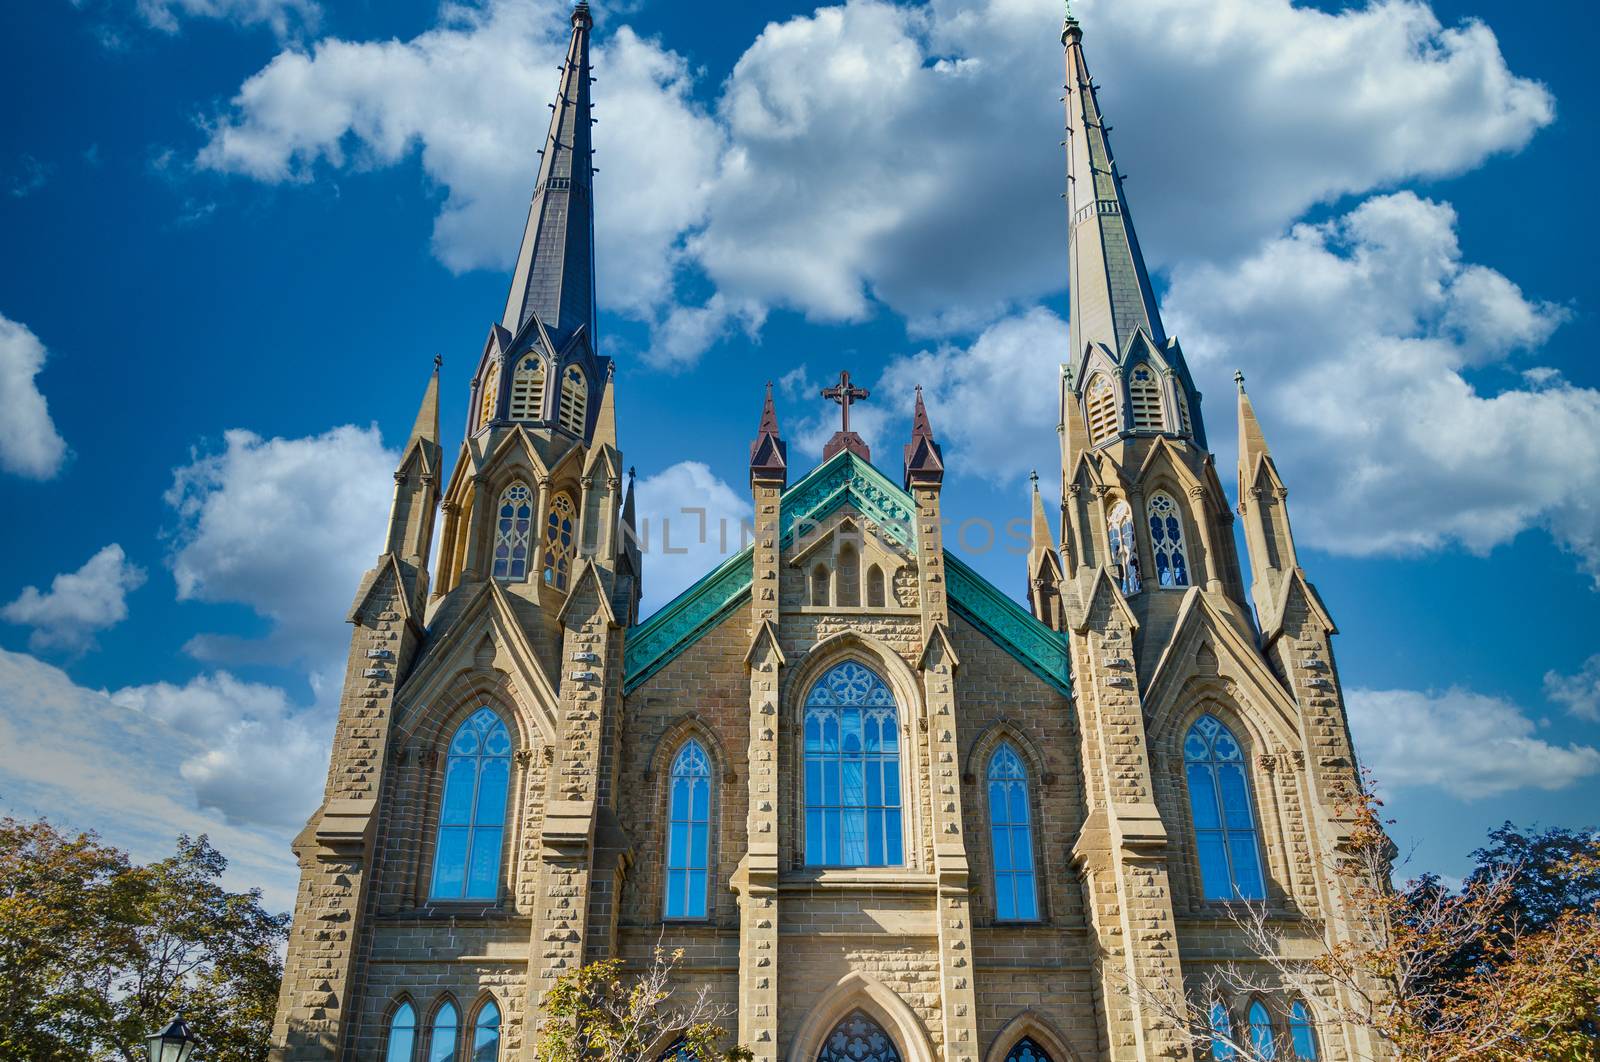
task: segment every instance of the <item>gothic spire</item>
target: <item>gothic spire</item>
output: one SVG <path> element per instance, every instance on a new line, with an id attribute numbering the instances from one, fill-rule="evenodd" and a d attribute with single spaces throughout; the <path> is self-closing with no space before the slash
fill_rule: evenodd
<path id="1" fill-rule="evenodd" d="M 1087 343 L 1101 343 L 1118 357 L 1137 330 L 1143 328 L 1159 349 L 1167 341 L 1124 193 L 1123 176 L 1117 171 L 1109 140 L 1110 127 L 1106 126 L 1083 52 L 1081 27 L 1069 8 L 1062 32 L 1066 63 L 1065 104 L 1070 245 L 1071 357 L 1081 356 Z"/>
<path id="2" fill-rule="evenodd" d="M 766 386 L 764 405 L 757 437 L 750 446 L 750 474 L 752 480 L 773 480 L 787 482 L 786 443 L 781 439 L 773 398 L 772 383 L 768 382 Z"/>
<path id="3" fill-rule="evenodd" d="M 1252 573 L 1251 591 L 1260 616 L 1268 615 L 1284 578 L 1299 565 L 1285 501 L 1287 491 L 1279 475 L 1251 401 L 1245 389 L 1243 373 L 1235 372 L 1238 394 L 1238 507 Z"/>
<path id="4" fill-rule="evenodd" d="M 919 384 L 915 390 L 914 416 L 912 441 L 904 447 L 904 480 L 908 490 L 915 484 L 939 486 L 942 482 L 943 473 L 942 450 L 934 438 L 922 395 L 922 389 Z"/>
<path id="5" fill-rule="evenodd" d="M 592 126 L 589 48 L 593 21 L 585 0 L 579 0 L 571 15 L 573 30 L 543 151 L 502 325 L 515 336 L 536 313 L 558 351 L 581 326 L 588 332 L 590 350 L 597 350 L 595 331 L 596 304 L 594 291 Z"/>

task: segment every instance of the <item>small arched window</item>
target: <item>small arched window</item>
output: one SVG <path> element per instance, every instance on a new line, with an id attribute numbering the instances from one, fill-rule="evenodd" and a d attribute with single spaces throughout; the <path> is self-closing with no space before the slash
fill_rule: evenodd
<path id="1" fill-rule="evenodd" d="M 1115 392 L 1110 380 L 1103 374 L 1096 374 L 1091 380 L 1086 390 L 1086 411 L 1091 445 L 1097 445 L 1110 439 L 1117 433 L 1118 425 Z"/>
<path id="2" fill-rule="evenodd" d="M 710 800 L 711 772 L 709 758 L 699 742 L 692 739 L 685 743 L 673 760 L 670 776 L 665 914 L 668 919 L 703 919 L 707 917 L 710 837 Z"/>
<path id="3" fill-rule="evenodd" d="M 470 1062 L 498 1062 L 500 1051 L 500 1029 L 501 1017 L 499 1008 L 494 1000 L 486 1001 L 479 1011 L 474 1026 Z"/>
<path id="4" fill-rule="evenodd" d="M 866 575 L 866 603 L 869 608 L 882 608 L 886 606 L 886 596 L 884 572 L 880 566 L 874 564 L 869 566 Z"/>
<path id="5" fill-rule="evenodd" d="M 810 575 L 810 604 L 814 606 L 827 606 L 830 602 L 829 584 L 830 572 L 825 563 L 818 563 L 812 569 Z"/>
<path id="6" fill-rule="evenodd" d="M 1269 1010 L 1261 1000 L 1254 1000 L 1248 1010 L 1251 1044 L 1255 1055 L 1259 1062 L 1276 1058 L 1276 1040 Z"/>
<path id="7" fill-rule="evenodd" d="M 1213 1062 L 1230 1062 L 1236 1055 L 1232 1042 L 1233 1033 L 1230 1014 L 1222 1000 L 1213 1001 L 1209 1009 L 1209 1021 L 1211 1033 L 1210 1052 Z"/>
<path id="8" fill-rule="evenodd" d="M 1189 730 L 1183 746 L 1187 780 L 1205 899 L 1217 900 L 1262 900 L 1265 894 L 1247 773 L 1242 748 L 1229 729 L 1209 713 L 1200 717 Z"/>
<path id="9" fill-rule="evenodd" d="M 848 660 L 832 667 L 819 678 L 807 696 L 805 714 L 805 861 L 808 866 L 898 866 L 903 864 L 897 705 L 884 681 L 864 665 Z"/>
<path id="10" fill-rule="evenodd" d="M 844 607 L 859 607 L 861 600 L 861 571 L 860 554 L 854 544 L 846 542 L 840 545 L 837 556 L 837 605 Z"/>
<path id="11" fill-rule="evenodd" d="M 563 374 L 559 410 L 559 422 L 562 427 L 573 433 L 582 435 L 586 424 L 588 393 L 587 381 L 581 369 L 575 365 L 570 365 Z"/>
<path id="12" fill-rule="evenodd" d="M 1120 587 L 1125 597 L 1140 593 L 1141 585 L 1138 556 L 1131 508 L 1126 501 L 1119 501 L 1113 507 L 1107 518 L 1108 539 L 1112 563 L 1120 570 Z"/>
<path id="13" fill-rule="evenodd" d="M 529 353 L 522 359 L 513 375 L 510 399 L 510 416 L 511 420 L 528 421 L 540 419 L 543 413 L 546 375 L 543 361 L 535 354 Z"/>
<path id="14" fill-rule="evenodd" d="M 873 1018 L 860 1010 L 855 1010 L 835 1026 L 824 1039 L 816 1062 L 901 1062 L 901 1056 L 892 1038 Z"/>
<path id="15" fill-rule="evenodd" d="M 576 511 L 571 495 L 561 491 L 551 498 L 544 539 L 543 576 L 545 583 L 559 590 L 566 590 L 571 573 L 571 567 L 576 555 Z"/>
<path id="16" fill-rule="evenodd" d="M 493 709 L 479 708 L 459 727 L 452 738 L 447 759 L 431 896 L 443 900 L 470 899 L 492 900 L 498 897 L 503 833 L 509 788 L 511 741 L 507 727 Z"/>
<path id="17" fill-rule="evenodd" d="M 1154 493 L 1146 504 L 1158 585 L 1169 588 L 1180 588 L 1191 585 L 1180 510 L 1174 500 L 1167 493 Z"/>
<path id="18" fill-rule="evenodd" d="M 1130 376 L 1129 393 L 1134 431 L 1160 431 L 1164 429 L 1164 420 L 1159 385 L 1150 366 L 1142 365 L 1133 370 Z"/>
<path id="19" fill-rule="evenodd" d="M 527 485 L 519 481 L 511 484 L 501 493 L 496 520 L 492 569 L 495 579 L 520 580 L 527 578 L 533 510 L 533 496 Z"/>
<path id="20" fill-rule="evenodd" d="M 1295 1000 L 1289 1010 L 1289 1021 L 1290 1043 L 1295 1058 L 1303 1062 L 1317 1062 L 1319 1057 L 1314 1027 L 1307 1007 L 1303 1000 Z"/>
<path id="21" fill-rule="evenodd" d="M 1038 919 L 1038 911 L 1027 772 L 1016 750 L 1008 743 L 1002 743 L 990 759 L 987 777 L 992 856 L 995 881 L 995 913 L 998 921 L 1030 921 Z"/>
<path id="22" fill-rule="evenodd" d="M 478 428 L 485 428 L 496 416 L 498 405 L 501 371 L 498 364 L 491 363 L 480 385 L 480 403 Z"/>
<path id="23" fill-rule="evenodd" d="M 1006 1056 L 1005 1062 L 1053 1062 L 1050 1055 L 1037 1043 L 1029 1037 L 1024 1037 L 1015 1044 Z"/>
<path id="24" fill-rule="evenodd" d="M 400 1005 L 391 1015 L 388 1028 L 385 1055 L 385 1062 L 412 1062 L 416 1035 L 416 1014 L 411 1004 L 407 1002 Z"/>
<path id="25" fill-rule="evenodd" d="M 441 1005 L 435 1013 L 431 1026 L 426 1057 L 427 1062 L 454 1062 L 456 1055 L 459 1019 L 456 1007 L 448 1001 Z"/>

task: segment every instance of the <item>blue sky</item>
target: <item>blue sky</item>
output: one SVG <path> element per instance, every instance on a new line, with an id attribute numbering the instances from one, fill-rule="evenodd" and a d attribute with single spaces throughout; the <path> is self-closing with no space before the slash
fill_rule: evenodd
<path id="1" fill-rule="evenodd" d="M 436 352 L 444 356 L 446 451 L 460 441 L 468 370 L 502 304 L 565 34 L 565 6 L 541 0 L 440 4 L 397 0 L 39 0 L 0 9 L 0 281 L 0 629 L 0 805 L 89 827 L 149 857 L 177 830 L 210 830 L 246 880 L 286 905 L 293 879 L 284 844 L 317 800 L 351 594 L 379 546 L 393 463 Z M 1592 264 L 1595 101 L 1579 4 L 1408 3 L 1292 5 L 1282 0 L 1080 0 L 1088 50 L 1168 322 L 1189 355 L 1224 483 L 1233 479 L 1231 372 L 1243 367 L 1287 484 L 1303 561 L 1342 629 L 1336 650 L 1357 734 L 1420 868 L 1462 873 L 1468 852 L 1500 821 L 1580 826 L 1600 818 L 1600 389 Z M 597 3 L 596 88 L 601 343 L 617 360 L 622 443 L 650 514 L 698 504 L 733 521 L 744 514 L 743 465 L 765 379 L 779 379 L 780 417 L 803 466 L 831 428 L 814 388 L 844 367 L 875 391 L 855 419 L 887 468 L 908 431 L 911 386 L 924 383 L 951 468 L 946 501 L 953 522 L 1025 516 L 1029 468 L 1055 480 L 1053 377 L 1066 345 L 1058 6 L 1050 0 L 935 0 L 929 4 Z M 714 561 L 715 542 L 646 569 L 655 604 Z M 1002 550 L 965 552 L 1006 591 L 1021 591 L 1021 559 Z"/>

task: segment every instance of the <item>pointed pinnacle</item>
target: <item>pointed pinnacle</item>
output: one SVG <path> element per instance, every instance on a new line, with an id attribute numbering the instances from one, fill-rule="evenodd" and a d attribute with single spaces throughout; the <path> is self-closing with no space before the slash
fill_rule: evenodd
<path id="1" fill-rule="evenodd" d="M 1244 394 L 1245 390 L 1244 384 L 1246 378 L 1241 370 L 1236 370 L 1233 377 L 1239 392 Z"/>

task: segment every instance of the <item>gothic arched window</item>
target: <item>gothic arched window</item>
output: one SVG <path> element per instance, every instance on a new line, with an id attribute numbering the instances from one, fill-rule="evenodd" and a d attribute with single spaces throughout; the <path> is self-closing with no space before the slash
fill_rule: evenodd
<path id="1" fill-rule="evenodd" d="M 1303 1000 L 1295 1000 L 1289 1010 L 1289 1024 L 1290 1042 L 1294 1057 L 1302 1062 L 1316 1062 L 1319 1058 L 1314 1028 L 1308 1009 Z"/>
<path id="2" fill-rule="evenodd" d="M 1210 1054 L 1213 1062 L 1230 1062 L 1236 1055 L 1232 1043 L 1232 1029 L 1231 1018 L 1227 1008 L 1223 1002 L 1217 1000 L 1212 1003 L 1209 1009 L 1209 1021 L 1211 1032 Z"/>
<path id="3" fill-rule="evenodd" d="M 868 567 L 866 575 L 866 605 L 871 608 L 882 608 L 886 606 L 886 593 L 884 572 L 880 566 L 874 564 Z"/>
<path id="4" fill-rule="evenodd" d="M 848 542 L 840 545 L 836 559 L 838 592 L 836 604 L 845 607 L 858 607 L 861 601 L 861 562 L 860 553 L 854 545 Z"/>
<path id="5" fill-rule="evenodd" d="M 510 419 L 524 421 L 540 419 L 543 412 L 546 374 L 543 362 L 536 354 L 529 353 L 519 363 L 513 375 L 510 399 Z"/>
<path id="6" fill-rule="evenodd" d="M 402 1003 L 393 1013 L 389 1022 L 385 1054 L 385 1062 L 412 1062 L 416 1035 L 416 1012 L 410 1003 Z"/>
<path id="7" fill-rule="evenodd" d="M 498 364 L 491 363 L 480 385 L 479 429 L 486 427 L 494 418 L 497 411 L 501 372 Z"/>
<path id="8" fill-rule="evenodd" d="M 474 1023 L 470 1062 L 498 1062 L 500 1051 L 500 1031 L 501 1017 L 499 1007 L 491 1000 L 484 1003 L 478 1014 Z"/>
<path id="9" fill-rule="evenodd" d="M 824 563 L 818 563 L 812 570 L 810 577 L 810 604 L 814 606 L 827 606 L 830 602 L 830 571 Z"/>
<path id="10" fill-rule="evenodd" d="M 588 396 L 588 384 L 582 371 L 576 364 L 568 367 L 563 375 L 559 408 L 559 422 L 562 427 L 576 434 L 582 435 L 585 428 Z"/>
<path id="11" fill-rule="evenodd" d="M 1153 372 L 1148 365 L 1140 365 L 1130 374 L 1129 393 L 1134 431 L 1160 431 L 1164 429 L 1164 420 L 1159 385 Z"/>
<path id="12" fill-rule="evenodd" d="M 561 491 L 552 497 L 544 537 L 543 576 L 545 583 L 563 591 L 567 588 L 573 561 L 576 555 L 576 511 L 571 495 Z"/>
<path id="13" fill-rule="evenodd" d="M 533 510 L 533 492 L 523 483 L 519 481 L 509 485 L 501 494 L 496 519 L 492 570 L 494 578 L 520 580 L 527 578 Z"/>
<path id="14" fill-rule="evenodd" d="M 1117 432 L 1118 426 L 1115 392 L 1110 380 L 1104 374 L 1096 374 L 1091 380 L 1086 390 L 1086 411 L 1091 445 L 1097 445 L 1112 438 Z"/>
<path id="15" fill-rule="evenodd" d="M 992 857 L 995 882 L 995 912 L 997 920 L 1012 921 L 1037 920 L 1038 914 L 1027 772 L 1015 749 L 1007 742 L 999 746 L 990 759 L 987 777 Z"/>
<path id="16" fill-rule="evenodd" d="M 1183 742 L 1187 780 L 1205 899 L 1219 900 L 1261 900 L 1265 894 L 1248 778 L 1242 749 L 1232 732 L 1213 716 L 1207 713 L 1194 723 Z"/>
<path id="17" fill-rule="evenodd" d="M 1181 512 L 1172 497 L 1165 493 L 1154 493 L 1146 504 L 1158 585 L 1170 588 L 1185 587 L 1190 584 L 1189 568 L 1183 534 Z"/>
<path id="18" fill-rule="evenodd" d="M 1251 1003 L 1248 1011 L 1251 1045 L 1258 1062 L 1262 1062 L 1276 1058 L 1276 1041 L 1270 1013 L 1263 1002 L 1256 1000 Z"/>
<path id="19" fill-rule="evenodd" d="M 447 1001 L 440 1006 L 432 1020 L 426 1057 L 426 1062 L 455 1062 L 459 1022 L 457 1009 L 453 1004 Z"/>
<path id="20" fill-rule="evenodd" d="M 1138 554 L 1134 530 L 1132 510 L 1126 501 L 1118 501 L 1107 517 L 1108 540 L 1110 547 L 1111 560 L 1120 570 L 1120 588 L 1125 596 L 1132 596 L 1139 593 L 1141 588 Z"/>
<path id="21" fill-rule="evenodd" d="M 511 741 L 507 727 L 494 711 L 484 706 L 473 713 L 454 733 L 448 753 L 431 894 L 434 899 L 496 899 L 498 895 L 503 834 L 509 788 Z"/>
<path id="22" fill-rule="evenodd" d="M 878 674 L 858 663 L 848 660 L 827 670 L 810 690 L 805 710 L 805 863 L 810 866 L 897 866 L 903 864 L 897 709 L 893 695 Z"/>
<path id="23" fill-rule="evenodd" d="M 901 1057 L 891 1037 L 875 1020 L 860 1010 L 856 1010 L 837 1024 L 824 1040 L 818 1055 L 818 1062 L 901 1062 Z"/>
<path id="24" fill-rule="evenodd" d="M 1015 1044 L 1006 1056 L 1004 1062 L 1053 1062 L 1050 1055 L 1038 1044 L 1032 1038 L 1024 1037 Z"/>
<path id="25" fill-rule="evenodd" d="M 710 840 L 710 804 L 711 770 L 709 757 L 698 741 L 689 739 L 678 752 L 672 763 L 669 790 L 665 915 L 668 919 L 702 919 L 707 916 Z"/>

